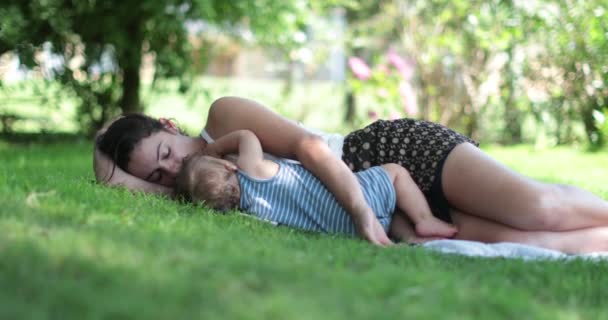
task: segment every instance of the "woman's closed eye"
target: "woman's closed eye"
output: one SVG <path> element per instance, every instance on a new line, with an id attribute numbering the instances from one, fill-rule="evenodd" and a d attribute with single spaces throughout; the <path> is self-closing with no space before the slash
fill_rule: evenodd
<path id="1" fill-rule="evenodd" d="M 165 160 L 169 158 L 171 154 L 171 148 L 169 147 L 167 147 L 167 149 L 164 154 L 163 153 L 162 159 L 166 159 Z"/>

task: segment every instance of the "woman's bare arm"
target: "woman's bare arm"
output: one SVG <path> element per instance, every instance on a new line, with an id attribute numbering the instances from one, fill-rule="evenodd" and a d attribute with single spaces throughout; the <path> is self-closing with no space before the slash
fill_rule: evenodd
<path id="1" fill-rule="evenodd" d="M 149 182 L 131 175 L 115 165 L 113 161 L 100 151 L 95 144 L 94 151 L 93 164 L 96 181 L 107 186 L 121 186 L 133 191 L 139 191 L 147 193 L 162 194 L 172 196 L 173 194 L 173 190 L 167 187 Z M 96 137 L 103 133 L 107 127 L 107 125 L 97 133 Z"/>
<path id="2" fill-rule="evenodd" d="M 325 142 L 319 137 L 308 132 L 291 121 L 273 112 L 255 101 L 234 97 L 225 97 L 217 100 L 212 104 L 209 114 L 206 130 L 213 137 L 220 137 L 234 131 L 244 129 L 252 131 L 260 140 L 263 150 L 277 156 L 299 160 L 303 165 L 322 181 L 329 191 L 333 193 L 338 201 L 351 215 L 363 237 L 373 243 L 383 245 L 391 243 L 373 212 L 365 200 L 360 186 L 355 176 L 343 162 L 334 156 Z"/>

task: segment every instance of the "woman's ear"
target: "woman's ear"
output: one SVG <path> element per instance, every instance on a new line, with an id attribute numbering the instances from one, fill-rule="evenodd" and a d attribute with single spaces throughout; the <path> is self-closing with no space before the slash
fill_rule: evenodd
<path id="1" fill-rule="evenodd" d="M 179 132 L 179 130 L 174 123 L 170 120 L 166 118 L 159 118 L 159 122 L 163 125 L 164 129 L 174 134 L 178 134 Z"/>

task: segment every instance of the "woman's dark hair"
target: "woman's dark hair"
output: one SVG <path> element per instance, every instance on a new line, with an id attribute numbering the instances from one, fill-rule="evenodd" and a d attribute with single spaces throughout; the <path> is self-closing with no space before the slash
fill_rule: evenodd
<path id="1" fill-rule="evenodd" d="M 116 120 L 107 128 L 106 132 L 99 136 L 96 141 L 97 148 L 104 154 L 114 161 L 114 164 L 125 171 L 130 160 L 131 153 L 137 144 L 143 139 L 148 137 L 154 133 L 164 129 L 163 124 L 158 120 L 142 114 L 128 114 Z M 110 176 L 114 174 L 114 167 Z"/>

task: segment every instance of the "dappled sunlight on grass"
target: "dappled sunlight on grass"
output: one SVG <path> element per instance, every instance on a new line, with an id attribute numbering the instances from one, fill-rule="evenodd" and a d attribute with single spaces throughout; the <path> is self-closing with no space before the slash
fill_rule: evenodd
<path id="1" fill-rule="evenodd" d="M 191 318 L 369 319 L 374 317 L 427 319 L 498 318 L 606 318 L 603 284 L 608 281 L 605 262 L 573 261 L 565 262 L 467 258 L 430 252 L 418 247 L 397 246 L 386 249 L 375 247 L 355 238 L 307 233 L 271 225 L 235 213 L 220 215 L 203 208 L 183 204 L 161 197 L 131 193 L 122 189 L 106 188 L 92 182 L 90 144 L 0 146 L 3 165 L 0 169 L 0 195 L 4 210 L 0 211 L 0 298 L 3 302 L 0 318 L 12 319 L 54 315 L 64 319 L 103 317 L 144 318 L 148 319 Z M 598 170 L 600 176 L 605 175 L 600 154 L 589 154 L 566 150 L 546 150 L 533 153 L 525 146 L 511 148 L 487 147 L 488 152 L 527 174 L 552 180 L 568 179 L 579 181 L 582 170 Z M 569 165 L 557 170 L 543 164 L 562 157 Z M 596 193 L 602 185 L 599 181 L 590 186 Z"/>

